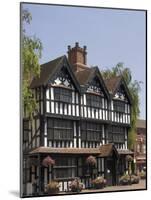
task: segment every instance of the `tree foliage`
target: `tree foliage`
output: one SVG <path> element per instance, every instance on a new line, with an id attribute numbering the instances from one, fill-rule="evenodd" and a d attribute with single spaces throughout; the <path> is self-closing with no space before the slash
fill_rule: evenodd
<path id="1" fill-rule="evenodd" d="M 24 115 L 25 115 L 30 118 L 32 118 L 34 111 L 36 111 L 37 105 L 33 92 L 33 91 L 30 87 L 31 82 L 33 79 L 35 77 L 40 75 L 40 68 L 39 59 L 41 58 L 42 44 L 40 40 L 34 36 L 29 36 L 26 34 L 25 27 L 24 29 L 25 24 L 30 24 L 32 17 L 28 10 L 22 10 L 22 35 L 22 57 L 23 77 L 23 99 Z"/>
<path id="2" fill-rule="evenodd" d="M 141 82 L 140 82 L 136 80 L 133 81 L 132 78 L 132 74 L 130 69 L 129 68 L 125 68 L 123 63 L 118 63 L 117 65 L 110 70 L 110 69 L 105 70 L 101 72 L 104 79 L 106 79 L 121 75 L 122 75 L 127 85 L 131 95 L 132 99 L 131 116 L 131 127 L 129 131 L 128 138 L 128 147 L 133 150 L 136 139 L 136 122 L 140 112 L 139 107 L 139 92 L 141 88 L 140 87 Z"/>

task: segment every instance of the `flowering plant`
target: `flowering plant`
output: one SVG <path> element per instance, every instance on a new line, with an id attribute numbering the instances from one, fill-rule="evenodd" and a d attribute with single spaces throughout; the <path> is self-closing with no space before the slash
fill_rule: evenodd
<path id="1" fill-rule="evenodd" d="M 89 156 L 88 158 L 87 156 L 86 163 L 87 164 L 91 166 L 95 166 L 97 162 L 95 157 L 93 156 Z"/>
<path id="2" fill-rule="evenodd" d="M 123 175 L 122 177 L 120 177 L 119 181 L 121 185 L 126 185 L 130 184 L 130 176 L 127 174 Z"/>
<path id="3" fill-rule="evenodd" d="M 106 186 L 106 179 L 105 179 L 101 176 L 97 177 L 96 179 L 92 180 L 92 184 L 95 189 L 100 189 Z"/>
<path id="4" fill-rule="evenodd" d="M 132 175 L 131 178 L 131 183 L 134 184 L 138 184 L 140 179 L 140 177 L 135 175 Z"/>
<path id="5" fill-rule="evenodd" d="M 60 186 L 58 182 L 56 181 L 51 181 L 47 186 L 47 192 L 50 193 L 58 193 L 59 192 L 59 188 Z"/>
<path id="6" fill-rule="evenodd" d="M 146 172 L 142 171 L 139 173 L 139 175 L 141 179 L 145 179 L 146 177 Z"/>
<path id="7" fill-rule="evenodd" d="M 76 179 L 75 179 L 70 183 L 69 188 L 70 188 L 72 192 L 79 192 L 83 189 L 83 185 L 77 177 Z"/>
<path id="8" fill-rule="evenodd" d="M 127 154 L 126 159 L 128 162 L 132 162 L 133 158 L 132 156 L 128 155 Z"/>
<path id="9" fill-rule="evenodd" d="M 47 156 L 47 157 L 43 159 L 42 164 L 43 166 L 47 167 L 51 165 L 55 165 L 55 160 L 54 160 L 49 156 Z"/>

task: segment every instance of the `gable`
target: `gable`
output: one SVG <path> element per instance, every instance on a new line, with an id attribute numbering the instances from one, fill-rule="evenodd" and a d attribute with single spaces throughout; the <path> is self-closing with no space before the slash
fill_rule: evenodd
<path id="1" fill-rule="evenodd" d="M 125 102 L 129 102 L 131 105 L 131 101 L 132 102 L 130 93 L 126 85 L 126 84 L 122 78 L 120 82 L 119 83 L 119 84 L 113 94 L 112 98 L 116 100 L 120 100 Z"/>
<path id="2" fill-rule="evenodd" d="M 121 100 L 125 101 L 129 101 L 128 100 L 124 87 L 121 85 L 116 91 L 114 95 L 113 94 L 113 99 Z"/>
<path id="3" fill-rule="evenodd" d="M 92 73 L 90 77 L 89 75 L 89 80 L 86 87 L 86 91 L 88 92 L 92 92 L 97 93 L 108 98 L 109 98 L 109 94 L 103 79 L 99 70 L 98 67 L 94 67 L 93 69 L 93 73 Z"/>
<path id="4" fill-rule="evenodd" d="M 58 67 L 56 69 L 54 73 L 50 75 L 48 80 L 46 84 L 48 85 L 50 84 L 54 86 L 62 86 L 73 89 L 76 88 L 80 93 L 80 86 L 77 81 L 70 65 L 66 57 L 67 56 L 64 56 Z"/>
<path id="5" fill-rule="evenodd" d="M 104 92 L 99 79 L 97 76 L 93 78 L 89 83 L 89 85 L 86 91 L 86 92 L 90 92 L 100 94 L 102 96 L 104 96 Z"/>
<path id="6" fill-rule="evenodd" d="M 56 86 L 63 86 L 68 88 L 72 88 L 72 89 L 74 88 L 74 84 L 70 75 L 67 69 L 65 69 L 67 68 L 63 66 L 60 70 L 56 75 L 54 78 L 54 79 L 49 80 L 48 83 L 51 83 L 51 85 Z"/>

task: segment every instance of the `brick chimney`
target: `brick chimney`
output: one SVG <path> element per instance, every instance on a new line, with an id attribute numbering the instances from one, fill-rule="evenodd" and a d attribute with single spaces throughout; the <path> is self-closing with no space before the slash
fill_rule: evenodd
<path id="1" fill-rule="evenodd" d="M 68 59 L 70 63 L 73 67 L 74 71 L 81 71 L 85 69 L 86 67 L 87 69 L 87 57 L 86 46 L 83 46 L 83 48 L 79 47 L 79 43 L 77 41 L 75 44 L 75 47 L 71 48 L 70 44 L 69 46 L 68 44 Z"/>

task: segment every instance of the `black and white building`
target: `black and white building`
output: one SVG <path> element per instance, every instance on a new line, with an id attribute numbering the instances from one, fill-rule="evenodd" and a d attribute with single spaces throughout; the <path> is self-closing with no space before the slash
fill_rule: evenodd
<path id="1" fill-rule="evenodd" d="M 68 47 L 68 57 L 62 56 L 42 65 L 41 70 L 40 77 L 33 80 L 31 84 L 38 106 L 31 121 L 24 115 L 23 124 L 23 195 L 29 195 L 33 194 L 33 190 L 36 190 L 37 194 L 43 194 L 48 183 L 52 180 L 57 180 L 60 184 L 60 191 L 68 191 L 70 182 L 76 177 L 79 177 L 83 183 L 85 188 L 91 188 L 91 181 L 92 177 L 86 164 L 87 157 L 91 155 L 97 159 L 97 164 L 93 171 L 93 177 L 102 176 L 106 178 L 108 185 L 114 185 L 118 184 L 119 177 L 127 170 L 127 166 L 125 158 L 127 154 L 132 154 L 127 145 L 128 135 L 128 131 L 130 127 L 131 107 L 132 103 L 128 88 L 122 76 L 117 77 L 104 81 L 98 67 L 88 67 L 86 57 L 87 59 L 86 45 L 82 49 L 77 42 L 74 48 Z M 55 161 L 55 165 L 45 168 L 42 164 L 43 159 L 48 155 Z M 36 181 L 36 189 L 32 186 Z"/>

